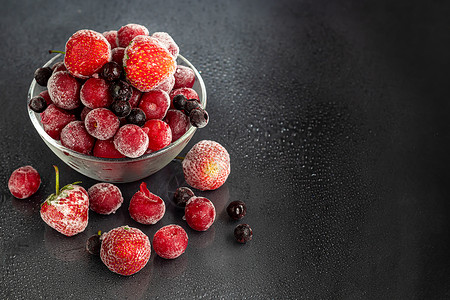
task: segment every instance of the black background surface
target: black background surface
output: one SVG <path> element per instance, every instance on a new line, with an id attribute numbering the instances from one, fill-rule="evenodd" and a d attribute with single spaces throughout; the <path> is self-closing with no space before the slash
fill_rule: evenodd
<path id="1" fill-rule="evenodd" d="M 1 185 L 0 220 L 0 299 L 170 298 L 377 299 L 441 299 L 450 297 L 449 172 L 449 105 L 450 1 L 328 1 L 0 1 L 0 97 L 2 112 L 0 120 Z M 89 225 L 83 233 L 68 239 L 47 226 L 39 217 L 39 205 L 54 188 L 53 164 L 60 166 L 62 184 L 81 180 L 86 189 L 96 182 L 65 166 L 45 145 L 33 128 L 26 111 L 26 96 L 35 69 L 50 59 L 49 49 L 63 50 L 66 41 L 75 31 L 85 28 L 99 31 L 116 30 L 129 22 L 147 26 L 150 32 L 166 31 L 176 40 L 182 54 L 201 71 L 207 90 L 210 121 L 207 127 L 197 132 L 182 154 L 200 140 L 212 139 L 226 147 L 231 155 L 232 172 L 226 184 L 216 191 L 200 193 L 213 201 L 219 214 L 211 230 L 203 233 L 193 232 L 180 217 L 184 214 L 170 203 L 170 196 L 183 181 L 180 163 L 175 161 L 156 174 L 144 179 L 151 190 L 166 200 L 166 216 L 157 225 L 145 226 L 132 221 L 127 210 L 129 199 L 138 189 L 140 181 L 119 185 L 126 201 L 114 216 L 101 216 L 91 212 Z M 130 277 L 121 277 L 109 271 L 97 257 L 92 257 L 83 251 L 84 241 L 92 234 L 126 224 L 142 229 L 150 238 L 162 226 L 171 223 L 181 224 L 190 236 L 188 251 L 176 260 L 167 261 L 152 254 L 149 264 L 140 272 Z M 40 173 L 43 182 L 38 193 L 28 200 L 17 200 L 8 193 L 7 180 L 14 169 L 31 163 Z M 233 199 L 247 202 L 248 215 L 242 220 L 253 227 L 254 239 L 246 245 L 237 244 L 231 234 L 238 221 L 230 221 L 224 209 Z"/>

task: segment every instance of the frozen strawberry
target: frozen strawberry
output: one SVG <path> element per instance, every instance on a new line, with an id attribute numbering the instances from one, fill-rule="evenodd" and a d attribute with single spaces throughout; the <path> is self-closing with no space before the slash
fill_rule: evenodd
<path id="1" fill-rule="evenodd" d="M 118 129 L 119 129 L 120 123 L 119 119 L 113 112 L 106 108 L 96 108 L 89 112 L 86 116 L 84 121 L 85 127 L 88 133 L 94 137 L 100 140 L 107 140 L 113 138 Z"/>
<path id="2" fill-rule="evenodd" d="M 100 69 L 103 65 L 111 60 L 111 47 L 108 41 L 102 34 L 92 30 L 88 30 L 80 30 L 73 34 L 66 43 L 64 63 L 68 71 L 75 77 L 84 79 L 90 77 Z"/>
<path id="3" fill-rule="evenodd" d="M 133 38 L 139 35 L 149 36 L 149 32 L 148 30 L 145 26 L 137 24 L 128 24 L 126 25 L 121 27 L 118 31 L 118 45 L 121 47 L 125 48 L 129 45 Z"/>
<path id="4" fill-rule="evenodd" d="M 156 90 L 161 90 L 166 92 L 167 93 L 171 93 L 169 92 L 173 89 L 175 82 L 175 77 L 172 75 L 167 78 L 167 79 L 162 82 L 157 86 L 153 89 Z"/>
<path id="5" fill-rule="evenodd" d="M 81 104 L 80 97 L 80 93 L 81 85 L 77 79 L 72 76 L 69 72 L 65 71 L 60 71 L 53 74 L 48 81 L 47 86 L 50 97 L 52 101 L 57 107 L 68 110 L 72 110 L 79 107 Z"/>
<path id="6" fill-rule="evenodd" d="M 8 188 L 13 196 L 19 199 L 24 199 L 29 197 L 36 193 L 40 186 L 41 180 L 39 173 L 32 166 L 28 165 L 29 166 L 24 166 L 17 169 L 13 171 L 8 181 Z"/>
<path id="7" fill-rule="evenodd" d="M 149 138 L 148 149 L 152 151 L 156 151 L 161 149 L 167 146 L 171 143 L 172 139 L 172 135 L 170 127 L 167 123 L 161 120 L 157 119 L 152 119 L 145 122 L 144 128 L 148 128 L 148 136 Z"/>
<path id="8" fill-rule="evenodd" d="M 179 48 L 178 46 L 173 39 L 168 33 L 164 32 L 156 32 L 152 34 L 152 38 L 153 37 L 159 40 L 162 44 L 175 58 L 178 56 L 179 52 Z"/>
<path id="9" fill-rule="evenodd" d="M 171 101 L 172 102 L 175 96 L 180 94 L 185 96 L 188 99 L 196 99 L 199 104 L 201 102 L 197 93 L 194 89 L 190 88 L 179 88 L 177 89 L 173 89 L 169 94 Z M 171 104 L 170 108 L 174 108 L 173 103 L 171 103 Z"/>
<path id="10" fill-rule="evenodd" d="M 103 182 L 95 184 L 88 189 L 89 203 L 90 209 L 100 214 L 104 214 L 108 215 L 112 213 L 115 213 L 118 208 L 122 205 L 123 201 L 122 193 L 118 187 L 110 183 Z"/>
<path id="11" fill-rule="evenodd" d="M 170 100 L 169 96 L 165 91 L 159 90 L 151 90 L 153 91 L 146 92 L 142 94 L 139 106 L 140 110 L 141 108 L 145 114 L 147 120 L 154 119 L 158 119 L 162 120 L 165 116 L 169 108 L 170 104 Z"/>
<path id="12" fill-rule="evenodd" d="M 193 187 L 202 190 L 213 190 L 218 188 L 224 184 L 230 173 L 230 157 L 226 149 L 217 142 L 208 140 L 202 140 L 193 146 L 187 154 L 182 162 L 183 172 L 187 183 Z"/>
<path id="13" fill-rule="evenodd" d="M 151 253 L 151 245 L 148 237 L 139 229 L 126 226 L 115 228 L 108 232 L 102 234 L 101 239 L 100 257 L 103 263 L 113 272 L 126 276 L 132 275 L 143 269 L 149 260 Z"/>
<path id="14" fill-rule="evenodd" d="M 85 230 L 88 223 L 89 200 L 87 191 L 82 187 L 78 185 L 78 182 L 59 188 L 59 173 L 58 168 L 54 166 L 56 174 L 56 193 L 50 195 L 41 206 L 40 214 L 45 223 L 59 232 L 67 236 L 72 236 Z"/>
<path id="15" fill-rule="evenodd" d="M 85 154 L 90 155 L 95 142 L 95 138 L 88 133 L 86 129 L 83 121 L 72 121 L 63 128 L 61 132 L 61 144 L 66 147 L 75 151 Z"/>
<path id="16" fill-rule="evenodd" d="M 164 215 L 165 211 L 165 203 L 161 198 L 154 194 L 149 191 L 145 182 L 142 182 L 140 186 L 140 190 L 134 194 L 130 201 L 129 210 L 130 216 L 136 221 L 143 224 L 149 225 L 157 223 Z"/>
<path id="17" fill-rule="evenodd" d="M 41 122 L 43 126 L 45 132 L 51 137 L 56 140 L 60 140 L 60 134 L 63 128 L 69 123 L 76 120 L 75 115 L 69 112 L 64 110 L 57 107 L 53 104 L 50 104 L 43 113 L 40 114 L 41 118 Z"/>
<path id="18" fill-rule="evenodd" d="M 125 48 L 121 47 L 117 47 L 112 50 L 112 61 L 113 61 L 119 64 L 117 65 L 123 66 L 123 59 L 125 51 Z"/>
<path id="19" fill-rule="evenodd" d="M 195 75 L 194 71 L 190 68 L 185 66 L 179 65 L 178 65 L 174 75 L 175 81 L 173 88 L 173 89 L 184 88 L 192 88 L 195 82 Z"/>
<path id="20" fill-rule="evenodd" d="M 128 81 L 139 90 L 143 92 L 148 92 L 157 86 L 169 77 L 174 74 L 176 67 L 176 62 L 174 57 L 162 46 L 158 40 L 149 36 L 145 36 L 141 35 L 134 38 L 130 44 L 125 50 L 124 62 L 124 68 Z"/>
<path id="21" fill-rule="evenodd" d="M 172 224 L 163 227 L 158 230 L 155 234 L 153 238 L 153 248 L 156 253 L 161 257 L 167 259 L 174 259 L 178 257 L 185 252 L 188 244 L 188 236 L 185 230 L 179 225 Z"/>
<path id="22" fill-rule="evenodd" d="M 87 107 L 94 109 L 96 108 L 107 107 L 112 104 L 113 100 L 109 91 L 109 86 L 106 80 L 99 78 L 89 78 L 82 86 L 80 92 L 80 99 L 83 104 Z"/>
<path id="23" fill-rule="evenodd" d="M 186 204 L 184 217 L 189 226 L 193 229 L 197 231 L 207 231 L 214 222 L 216 214 L 214 205 L 209 199 L 202 197 L 197 197 L 195 196 L 190 198 Z"/>
<path id="24" fill-rule="evenodd" d="M 103 35 L 109 43 L 111 47 L 111 49 L 117 48 L 118 46 L 118 42 L 117 38 L 118 34 L 116 30 L 110 30 L 112 31 L 107 31 L 103 32 Z"/>
<path id="25" fill-rule="evenodd" d="M 110 140 L 97 140 L 95 143 L 93 150 L 93 156 L 104 158 L 124 158 L 125 156 L 118 151 L 115 147 L 113 139 L 108 139 Z"/>
<path id="26" fill-rule="evenodd" d="M 135 158 L 141 156 L 147 150 L 149 141 L 147 133 L 145 133 L 143 129 L 136 125 L 132 124 L 128 124 L 119 128 L 119 129 L 114 137 L 114 144 L 117 150 L 122 154 L 126 156 L 131 158 Z"/>
<path id="27" fill-rule="evenodd" d="M 190 127 L 190 122 L 188 116 L 185 115 L 182 111 L 175 109 L 169 109 L 164 119 L 165 122 L 170 126 L 172 134 L 172 142 L 176 141 L 178 139 L 185 134 Z"/>

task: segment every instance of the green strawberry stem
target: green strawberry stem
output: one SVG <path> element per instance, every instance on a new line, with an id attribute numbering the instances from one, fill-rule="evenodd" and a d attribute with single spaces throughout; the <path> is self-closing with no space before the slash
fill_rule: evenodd
<path id="1" fill-rule="evenodd" d="M 59 171 L 57 166 L 55 165 L 53 165 L 53 166 L 55 170 L 56 179 L 55 183 L 56 187 L 56 196 L 60 195 L 59 194 Z"/>
<path id="2" fill-rule="evenodd" d="M 181 156 L 176 156 L 175 159 L 177 159 L 181 161 L 183 161 L 185 157 Z"/>
<path id="3" fill-rule="evenodd" d="M 64 51 L 54 50 L 49 50 L 50 55 L 51 54 L 54 53 L 58 53 L 65 54 L 65 52 Z"/>

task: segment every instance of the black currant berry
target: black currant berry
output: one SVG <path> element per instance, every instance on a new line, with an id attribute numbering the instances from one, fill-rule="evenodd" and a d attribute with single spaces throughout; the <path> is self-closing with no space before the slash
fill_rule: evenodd
<path id="1" fill-rule="evenodd" d="M 100 76 L 106 80 L 109 81 L 113 81 L 119 79 L 121 76 L 122 71 L 120 65 L 117 63 L 113 61 L 106 63 L 102 68 L 100 72 Z"/>
<path id="2" fill-rule="evenodd" d="M 195 196 L 193 191 L 190 189 L 186 187 L 179 187 L 175 192 L 173 198 L 174 203 L 178 206 L 181 207 L 185 207 L 187 202 L 191 197 Z"/>
<path id="3" fill-rule="evenodd" d="M 86 249 L 90 254 L 95 255 L 99 255 L 100 253 L 101 243 L 100 236 L 101 235 L 97 234 L 92 236 L 87 240 L 86 245 Z"/>
<path id="4" fill-rule="evenodd" d="M 44 98 L 40 96 L 36 96 L 32 98 L 29 101 L 28 105 L 30 109 L 37 113 L 41 113 L 42 112 L 47 108 L 47 104 Z"/>
<path id="5" fill-rule="evenodd" d="M 200 104 L 198 103 L 196 99 L 188 99 L 185 104 L 183 109 L 184 109 L 185 114 L 189 116 L 190 112 L 194 109 L 198 109 L 201 108 Z"/>
<path id="6" fill-rule="evenodd" d="M 138 108 L 133 108 L 126 118 L 127 122 L 130 124 L 134 124 L 141 127 L 142 126 L 145 124 L 146 120 L 146 116 L 142 109 Z"/>
<path id="7" fill-rule="evenodd" d="M 131 106 L 129 102 L 128 101 L 118 100 L 116 101 L 114 101 L 111 106 L 111 110 L 114 114 L 120 118 L 121 117 L 125 117 L 129 115 L 131 111 Z"/>
<path id="8" fill-rule="evenodd" d="M 127 101 L 129 101 L 133 93 L 131 85 L 126 82 L 122 80 L 117 80 L 110 85 L 110 91 L 111 95 L 114 100 Z"/>
<path id="9" fill-rule="evenodd" d="M 206 110 L 200 108 L 198 109 L 194 109 L 190 111 L 189 118 L 190 122 L 193 126 L 198 128 L 202 128 L 206 126 L 208 122 L 209 116 Z"/>
<path id="10" fill-rule="evenodd" d="M 246 211 L 247 211 L 245 203 L 242 201 L 232 201 L 227 207 L 227 212 L 230 217 L 235 220 L 237 220 L 241 219 L 246 215 Z"/>
<path id="11" fill-rule="evenodd" d="M 236 239 L 239 243 L 246 243 L 246 242 L 251 240 L 253 235 L 251 227 L 247 224 L 241 224 L 237 225 L 234 231 L 234 235 Z"/>
<path id="12" fill-rule="evenodd" d="M 174 95 L 172 102 L 175 109 L 180 110 L 184 110 L 184 107 L 187 101 L 187 99 L 183 94 L 179 94 L 175 96 Z"/>
<path id="13" fill-rule="evenodd" d="M 42 67 L 35 70 L 34 77 L 37 83 L 42 86 L 46 86 L 49 79 L 52 74 L 53 70 L 49 67 Z"/>

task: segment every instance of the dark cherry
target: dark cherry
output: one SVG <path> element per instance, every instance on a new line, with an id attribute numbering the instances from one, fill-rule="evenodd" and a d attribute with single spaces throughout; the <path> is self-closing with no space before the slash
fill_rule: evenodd
<path id="1" fill-rule="evenodd" d="M 31 110 L 32 110 L 37 113 L 41 113 L 47 108 L 47 104 L 45 99 L 41 96 L 36 96 L 30 99 L 28 104 Z"/>
<path id="2" fill-rule="evenodd" d="M 133 93 L 131 85 L 126 82 L 122 80 L 118 80 L 113 82 L 110 86 L 110 91 L 111 95 L 114 100 L 129 101 Z"/>
<path id="3" fill-rule="evenodd" d="M 201 128 L 205 127 L 207 125 L 209 118 L 209 116 L 206 110 L 199 108 L 198 109 L 194 109 L 190 111 L 189 118 L 190 122 L 194 127 Z"/>
<path id="4" fill-rule="evenodd" d="M 241 224 L 237 225 L 234 231 L 234 235 L 237 242 L 242 243 L 246 243 L 246 242 L 251 240 L 253 235 L 251 227 L 247 224 Z"/>
<path id="5" fill-rule="evenodd" d="M 37 83 L 42 86 L 46 86 L 49 79 L 52 74 L 53 70 L 49 67 L 42 67 L 35 70 L 34 77 Z"/>
<path id="6" fill-rule="evenodd" d="M 188 99 L 182 94 L 177 94 L 179 95 L 174 96 L 172 102 L 175 109 L 180 110 L 184 110 L 185 105 Z"/>
<path id="7" fill-rule="evenodd" d="M 102 67 L 102 68 L 100 72 L 100 76 L 106 80 L 109 81 L 113 81 L 119 79 L 121 76 L 122 71 L 121 68 L 117 62 L 112 61 L 107 63 Z"/>
<path id="8" fill-rule="evenodd" d="M 139 108 L 133 108 L 126 118 L 126 121 L 130 124 L 134 124 L 141 127 L 145 124 L 146 120 L 146 116 L 143 110 Z"/>
<path id="9" fill-rule="evenodd" d="M 181 207 L 185 207 L 187 202 L 191 197 L 195 196 L 193 191 L 190 189 L 186 187 L 179 187 L 175 192 L 173 198 L 174 203 L 178 206 Z"/>
<path id="10" fill-rule="evenodd" d="M 100 234 L 96 234 L 88 238 L 87 242 L 86 243 L 86 249 L 90 254 L 95 255 L 99 255 L 100 253 L 101 243 L 100 238 Z"/>
<path id="11" fill-rule="evenodd" d="M 239 201 L 234 201 L 230 203 L 227 207 L 227 212 L 230 217 L 235 220 L 237 220 L 241 219 L 246 215 L 246 211 L 247 211 L 246 207 L 245 202 L 237 200 Z"/>
<path id="12" fill-rule="evenodd" d="M 183 109 L 184 109 L 185 114 L 189 116 L 190 112 L 194 109 L 198 109 L 201 108 L 200 104 L 198 103 L 196 99 L 188 99 L 185 104 Z"/>
<path id="13" fill-rule="evenodd" d="M 117 100 L 113 102 L 111 106 L 111 110 L 115 115 L 119 117 L 119 118 L 128 116 L 130 114 L 131 110 L 131 106 L 129 102 L 127 101 L 121 100 Z"/>

